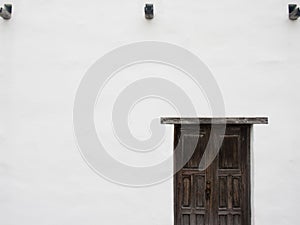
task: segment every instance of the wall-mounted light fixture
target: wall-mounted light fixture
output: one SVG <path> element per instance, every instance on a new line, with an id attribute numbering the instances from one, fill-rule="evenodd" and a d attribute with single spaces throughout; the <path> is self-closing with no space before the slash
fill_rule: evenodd
<path id="1" fill-rule="evenodd" d="M 153 4 L 145 4 L 144 10 L 145 14 L 145 18 L 148 19 L 153 19 L 154 15 L 154 8 Z"/>
<path id="2" fill-rule="evenodd" d="M 300 10 L 298 6 L 296 5 L 298 4 L 289 4 L 288 7 L 289 15 L 289 19 L 292 20 L 297 20 L 300 16 Z"/>
<path id="3" fill-rule="evenodd" d="M 12 10 L 12 4 L 4 4 L 4 6 L 1 6 L 0 9 L 0 15 L 3 19 L 8 20 L 11 18 Z"/>

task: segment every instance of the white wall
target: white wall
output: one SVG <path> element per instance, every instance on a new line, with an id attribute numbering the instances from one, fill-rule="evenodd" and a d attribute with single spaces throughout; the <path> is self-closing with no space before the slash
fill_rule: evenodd
<path id="1" fill-rule="evenodd" d="M 153 21 L 146 21 L 143 17 L 143 6 L 145 2 L 140 0 L 127 1 L 115 0 L 108 1 L 46 0 L 13 1 L 14 11 L 12 21 L 0 21 L 0 173 L 0 224 L 7 225 L 66 225 L 122 224 L 167 225 L 172 224 L 172 181 L 148 188 L 135 189 L 118 186 L 100 178 L 87 166 L 77 150 L 73 134 L 72 113 L 74 97 L 81 79 L 86 71 L 93 62 L 112 49 L 131 42 L 145 40 L 156 40 L 170 42 L 186 48 L 201 58 L 209 67 L 213 73 L 223 94 L 227 116 L 268 116 L 271 124 L 255 126 L 254 132 L 254 186 L 255 224 L 286 225 L 298 224 L 298 216 L 300 156 L 300 141 L 299 137 L 300 111 L 299 103 L 300 21 L 291 22 L 287 18 L 287 5 L 289 1 L 284 0 L 244 1 L 231 0 L 223 1 L 168 0 L 155 1 L 156 15 Z"/>

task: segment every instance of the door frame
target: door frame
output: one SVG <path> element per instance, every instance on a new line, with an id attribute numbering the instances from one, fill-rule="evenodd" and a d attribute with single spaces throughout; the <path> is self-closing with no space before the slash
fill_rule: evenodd
<path id="1" fill-rule="evenodd" d="M 254 213 L 254 200 L 253 196 L 254 186 L 254 168 L 253 143 L 253 125 L 248 124 L 246 125 L 241 125 L 247 127 L 246 132 L 247 132 L 245 136 L 246 140 L 246 144 L 248 149 L 248 159 L 245 163 L 249 163 L 249 165 L 247 165 L 247 170 L 248 174 L 246 176 L 247 184 L 247 190 L 246 194 L 248 194 L 249 195 L 247 204 L 246 209 L 247 207 L 247 225 L 253 225 L 254 223 L 253 215 Z M 174 225 L 179 221 L 178 218 L 181 214 L 177 211 L 179 208 L 181 203 L 177 201 L 178 191 L 180 190 L 180 186 L 176 184 L 178 184 L 177 178 L 178 176 L 176 172 L 173 177 L 173 205 L 174 215 L 173 219 L 174 219 L 173 223 Z M 185 126 L 183 129 L 181 125 L 175 124 L 174 129 L 174 149 L 177 144 L 179 144 L 179 141 L 181 137 L 181 133 L 182 129 L 187 130 L 194 130 L 189 126 Z M 176 160 L 177 161 L 175 157 L 173 161 L 175 169 Z M 237 124 L 237 128 L 242 126 Z M 199 130 L 199 134 L 200 136 L 200 132 Z"/>

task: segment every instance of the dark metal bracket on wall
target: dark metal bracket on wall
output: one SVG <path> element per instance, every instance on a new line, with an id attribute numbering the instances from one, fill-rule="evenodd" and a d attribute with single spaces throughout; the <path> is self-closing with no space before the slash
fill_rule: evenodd
<path id="1" fill-rule="evenodd" d="M 11 19 L 12 9 L 12 4 L 4 4 L 4 6 L 1 6 L 0 9 L 0 15 L 3 19 L 7 20 Z"/>
<path id="2" fill-rule="evenodd" d="M 144 10 L 145 14 L 145 18 L 148 19 L 153 19 L 154 17 L 154 8 L 153 4 L 146 3 L 148 4 L 145 4 Z"/>
<path id="3" fill-rule="evenodd" d="M 297 20 L 300 16 L 300 10 L 298 6 L 296 5 L 298 4 L 290 4 L 288 5 L 289 19 L 292 20 Z"/>

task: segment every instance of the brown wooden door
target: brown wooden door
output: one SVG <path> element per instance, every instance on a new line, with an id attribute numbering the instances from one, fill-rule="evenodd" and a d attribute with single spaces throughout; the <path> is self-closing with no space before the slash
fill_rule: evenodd
<path id="1" fill-rule="evenodd" d="M 250 225 L 250 149 L 249 145 L 250 133 L 250 126 L 244 125 L 232 125 L 227 127 L 222 146 L 219 153 L 211 165 L 204 171 L 197 169 L 206 147 L 210 132 L 210 126 L 201 126 L 201 130 L 196 132 L 192 125 L 184 127 L 178 126 L 175 129 L 175 145 L 180 144 L 182 155 L 173 161 L 177 163 L 185 158 L 185 153 L 191 149 L 191 143 L 194 143 L 193 139 L 199 140 L 195 151 L 193 155 L 186 165 L 174 177 L 174 197 L 175 225 Z"/>

